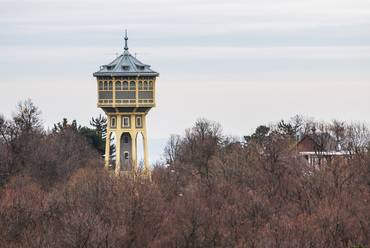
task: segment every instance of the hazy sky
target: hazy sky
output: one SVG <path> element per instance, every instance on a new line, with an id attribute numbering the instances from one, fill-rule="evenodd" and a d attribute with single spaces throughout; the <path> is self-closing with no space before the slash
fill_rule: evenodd
<path id="1" fill-rule="evenodd" d="M 161 74 L 157 81 L 156 95 L 157 107 L 151 110 L 147 118 L 148 139 L 167 139 L 171 133 L 183 134 L 185 129 L 192 126 L 198 117 L 203 117 L 221 123 L 225 134 L 240 136 L 251 133 L 259 125 L 289 118 L 297 114 L 312 116 L 319 120 L 329 121 L 334 118 L 347 121 L 356 120 L 370 121 L 370 0 L 246 0 L 240 1 L 212 0 L 164 0 L 160 1 L 138 0 L 133 1 L 117 0 L 65 0 L 0 0 L 0 113 L 9 117 L 17 102 L 29 98 L 42 110 L 46 128 L 66 118 L 87 126 L 90 118 L 103 112 L 96 107 L 97 97 L 96 79 L 91 74 L 115 58 L 115 53 L 122 54 L 124 43 L 124 30 L 128 28 L 129 52 Z"/>

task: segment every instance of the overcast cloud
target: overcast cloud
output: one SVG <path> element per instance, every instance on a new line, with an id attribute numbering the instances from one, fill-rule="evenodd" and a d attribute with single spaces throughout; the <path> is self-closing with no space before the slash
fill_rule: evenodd
<path id="1" fill-rule="evenodd" d="M 130 52 L 160 73 L 157 83 L 157 107 L 148 114 L 148 134 L 150 139 L 167 139 L 171 133 L 182 134 L 185 128 L 191 127 L 198 117 L 204 117 L 221 123 L 225 133 L 239 137 L 250 133 L 259 125 L 288 118 L 297 114 L 312 116 L 319 120 L 329 121 L 335 118 L 347 121 L 362 120 L 369 122 L 370 90 L 370 0 L 323 0 L 317 1 L 289 0 L 229 1 L 224 0 L 208 1 L 183 0 L 169 1 L 115 1 L 79 0 L 69 1 L 0 0 L 0 112 L 8 117 L 18 101 L 30 98 L 43 112 L 46 128 L 65 118 L 87 125 L 92 116 L 97 116 L 101 111 L 96 108 L 96 82 L 92 74 L 102 65 L 110 62 L 116 57 L 115 53 L 122 53 L 124 29 L 128 29 Z M 163 148 L 159 145 L 153 148 L 149 145 L 153 158 Z"/>

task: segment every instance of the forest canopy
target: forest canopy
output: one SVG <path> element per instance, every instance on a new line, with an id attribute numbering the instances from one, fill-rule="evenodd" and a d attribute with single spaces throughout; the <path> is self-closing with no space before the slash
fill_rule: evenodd
<path id="1" fill-rule="evenodd" d="M 182 135 L 171 135 L 163 152 L 164 162 L 152 165 L 152 181 L 119 177 L 104 169 L 103 158 L 106 128 L 104 117 L 91 118 L 92 128 L 78 126 L 76 120 L 69 124 L 67 118 L 56 124 L 51 132 L 43 130 L 41 112 L 29 99 L 18 104 L 10 119 L 0 115 L 0 243 L 7 247 L 362 247 L 370 245 L 370 129 L 367 123 L 348 123 L 344 121 L 334 120 L 330 123 L 316 121 L 311 117 L 297 116 L 268 125 L 261 125 L 252 133 L 240 138 L 233 138 L 223 134 L 221 124 L 201 118 Z M 312 151 L 301 153 L 299 148 L 305 138 L 314 145 Z"/>

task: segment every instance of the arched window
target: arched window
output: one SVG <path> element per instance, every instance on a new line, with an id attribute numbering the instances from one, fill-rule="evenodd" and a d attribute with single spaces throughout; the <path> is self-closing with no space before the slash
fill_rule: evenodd
<path id="1" fill-rule="evenodd" d="M 135 90 L 136 86 L 135 82 L 133 81 L 131 81 L 130 84 L 130 90 Z"/>
<path id="2" fill-rule="evenodd" d="M 142 81 L 139 81 L 138 86 L 138 90 L 142 90 Z"/>
<path id="3" fill-rule="evenodd" d="M 128 152 L 124 152 L 124 159 L 127 159 L 125 160 L 129 159 L 129 153 Z"/>
<path id="4" fill-rule="evenodd" d="M 106 81 L 104 81 L 104 90 L 108 90 L 108 82 Z"/>
<path id="5" fill-rule="evenodd" d="M 121 90 L 121 82 L 120 81 L 116 81 L 115 86 L 115 90 Z"/>
<path id="6" fill-rule="evenodd" d="M 148 90 L 148 82 L 146 81 L 144 81 L 144 90 Z"/>
<path id="7" fill-rule="evenodd" d="M 153 90 L 153 82 L 151 80 L 149 83 L 149 90 Z"/>
<path id="8" fill-rule="evenodd" d="M 99 90 L 103 90 L 103 82 L 101 81 L 99 81 Z"/>
<path id="9" fill-rule="evenodd" d="M 124 81 L 122 86 L 122 90 L 128 90 L 128 82 L 126 81 Z"/>
<path id="10" fill-rule="evenodd" d="M 111 81 L 109 81 L 109 90 L 113 90 L 113 82 Z"/>

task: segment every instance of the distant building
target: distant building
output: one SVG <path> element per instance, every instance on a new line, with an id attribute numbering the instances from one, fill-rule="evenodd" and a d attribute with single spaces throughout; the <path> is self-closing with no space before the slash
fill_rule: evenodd
<path id="1" fill-rule="evenodd" d="M 326 165 L 331 164 L 336 158 L 339 162 L 343 160 L 346 153 L 345 151 L 339 150 L 339 147 L 336 141 L 329 133 L 315 134 L 304 135 L 297 145 L 297 150 L 299 154 L 306 159 L 309 164 L 313 166 Z"/>

